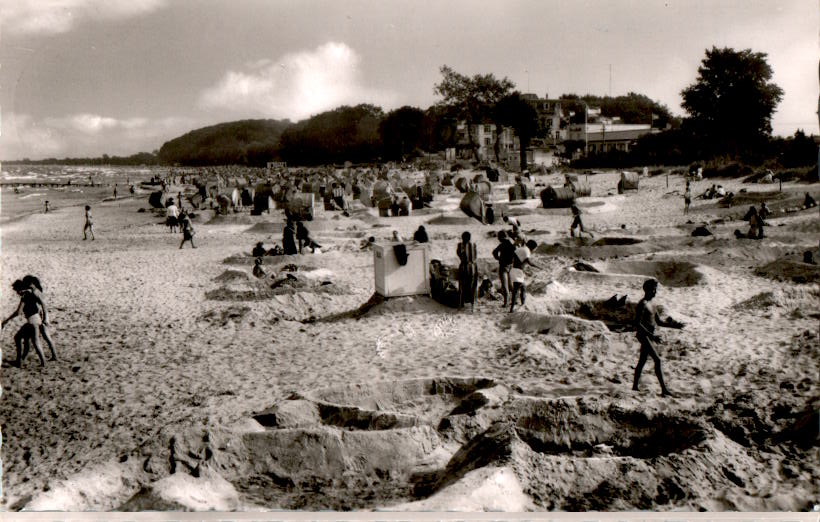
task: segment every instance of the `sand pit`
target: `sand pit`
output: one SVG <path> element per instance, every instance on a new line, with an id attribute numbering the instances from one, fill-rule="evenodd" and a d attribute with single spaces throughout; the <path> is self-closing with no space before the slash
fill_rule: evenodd
<path id="1" fill-rule="evenodd" d="M 659 505 L 672 509 L 737 508 L 749 505 L 749 490 L 763 468 L 750 456 L 748 446 L 722 434 L 732 421 L 721 405 L 703 405 L 696 412 L 631 402 L 613 403 L 590 397 L 540 398 L 521 394 L 521 390 L 486 378 L 444 377 L 337 386 L 297 393 L 231 428 L 206 430 L 193 428 L 175 432 L 166 448 L 168 468 L 123 504 L 121 508 L 160 509 L 255 509 L 256 505 L 276 509 L 337 510 L 364 509 L 410 510 L 430 506 L 459 506 L 465 491 L 481 489 L 494 470 L 507 469 L 515 479 L 518 504 L 533 509 L 647 509 Z M 802 445 L 804 426 L 813 419 L 811 411 L 774 435 Z M 717 488 L 731 493 L 716 500 L 711 492 Z M 492 499 L 473 505 L 476 510 Z"/>
<path id="2" fill-rule="evenodd" d="M 697 266 L 691 263 L 682 261 L 608 261 L 602 265 L 602 272 L 617 274 L 624 274 L 644 276 L 655 279 L 664 286 L 673 287 L 685 287 L 697 285 L 704 280 L 704 276 Z"/>
<path id="3" fill-rule="evenodd" d="M 820 281 L 820 265 L 804 263 L 795 256 L 787 256 L 774 261 L 757 268 L 755 272 L 756 275 L 779 281 L 787 281 L 799 284 L 810 284 Z"/>

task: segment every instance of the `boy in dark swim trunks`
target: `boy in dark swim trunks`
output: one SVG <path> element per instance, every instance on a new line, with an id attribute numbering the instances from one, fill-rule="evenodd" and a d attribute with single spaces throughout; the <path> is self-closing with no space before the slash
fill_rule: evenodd
<path id="1" fill-rule="evenodd" d="M 684 324 L 668 318 L 664 320 L 660 317 L 651 301 L 657 293 L 658 282 L 652 278 L 644 282 L 643 287 L 645 294 L 644 298 L 637 304 L 635 321 L 636 333 L 641 349 L 638 363 L 635 369 L 633 385 L 633 390 L 638 391 L 638 385 L 643 367 L 648 357 L 653 359 L 655 366 L 655 372 L 662 390 L 662 396 L 673 396 L 665 384 L 661 367 L 661 361 L 657 351 L 656 345 L 662 342 L 661 338 L 655 334 L 656 325 L 673 328 L 683 328 Z"/>

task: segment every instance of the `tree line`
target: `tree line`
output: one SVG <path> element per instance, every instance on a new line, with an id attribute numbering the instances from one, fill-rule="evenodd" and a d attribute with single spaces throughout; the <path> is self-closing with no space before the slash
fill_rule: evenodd
<path id="1" fill-rule="evenodd" d="M 338 107 L 292 124 L 289 120 L 241 120 L 198 129 L 164 143 L 158 151 L 122 157 L 48 159 L 41 162 L 73 164 L 150 165 L 204 165 L 227 164 L 263 166 L 270 160 L 281 160 L 293 165 L 337 164 L 349 161 L 356 163 L 404 160 L 451 147 L 466 148 L 477 159 L 478 144 L 471 132 L 459 134 L 457 124 L 464 121 L 468 125 L 492 123 L 496 131 L 494 155 L 499 158 L 498 135 L 506 128 L 513 129 L 520 142 L 522 170 L 527 167 L 524 151 L 533 140 L 547 136 L 545 122 L 540 120 L 531 100 L 522 95 L 511 80 L 488 74 L 464 75 L 445 65 L 440 68 L 441 81 L 433 86 L 440 100 L 428 109 L 406 106 L 385 113 L 382 108 L 369 104 Z M 771 117 L 784 92 L 771 81 L 772 71 L 764 53 L 713 47 L 707 51 L 694 82 L 681 91 L 685 118 L 672 116 L 668 108 L 644 95 L 632 92 L 620 97 L 561 94 L 562 124 L 582 123 L 587 107 L 599 107 L 603 117 L 618 118 L 624 123 L 649 123 L 658 130 L 639 139 L 629 152 L 616 151 L 577 159 L 578 166 L 678 165 L 718 158 L 757 163 L 776 161 L 783 166 L 811 165 L 817 161 L 817 148 L 812 138 L 800 131 L 788 139 L 771 137 Z M 582 144 L 565 142 L 567 155 Z"/>

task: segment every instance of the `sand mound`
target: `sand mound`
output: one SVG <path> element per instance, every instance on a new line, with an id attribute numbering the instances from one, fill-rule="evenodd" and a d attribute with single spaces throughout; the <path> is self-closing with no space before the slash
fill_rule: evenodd
<path id="1" fill-rule="evenodd" d="M 212 225 L 245 225 L 254 223 L 255 221 L 250 215 L 243 213 L 233 213 L 229 214 L 216 214 L 207 221 L 207 224 Z"/>
<path id="2" fill-rule="evenodd" d="M 629 238 L 621 238 L 615 239 L 615 244 L 606 243 L 607 237 L 594 241 L 586 238 L 578 239 L 567 238 L 551 244 L 543 243 L 536 248 L 535 253 L 554 256 L 591 259 L 604 259 L 630 256 L 667 250 L 666 246 L 644 241 L 628 242 Z M 593 244 L 602 240 L 603 244 Z M 624 243 L 616 243 L 622 239 Z"/>
<path id="3" fill-rule="evenodd" d="M 428 220 L 427 223 L 431 225 L 471 225 L 478 222 L 474 219 L 466 216 L 462 215 L 442 215 L 432 219 Z"/>
<path id="4" fill-rule="evenodd" d="M 528 312 L 519 312 L 506 317 L 502 321 L 502 326 L 516 326 L 520 332 L 559 335 L 582 333 L 603 334 L 608 331 L 605 325 L 601 322 L 588 320 L 568 315 L 545 315 Z"/>
<path id="5" fill-rule="evenodd" d="M 697 266 L 691 263 L 682 261 L 609 261 L 604 266 L 603 270 L 608 273 L 641 275 L 653 278 L 663 285 L 670 287 L 685 287 L 697 285 L 704 279 L 704 275 L 698 270 Z"/>
<path id="6" fill-rule="evenodd" d="M 251 280 L 251 275 L 243 270 L 231 269 L 227 269 L 214 279 L 214 281 L 225 283 L 242 282 L 246 282 Z"/>
<path id="7" fill-rule="evenodd" d="M 140 504 L 155 510 L 194 504 L 185 494 L 187 483 L 204 482 L 214 493 L 211 504 L 263 506 L 269 509 L 367 509 L 395 505 L 399 509 L 413 509 L 414 502 L 447 498 L 453 501 L 452 487 L 460 490 L 506 467 L 520 480 L 520 503 L 540 509 L 649 509 L 656 505 L 689 508 L 708 505 L 716 488 L 742 492 L 761 467 L 741 447 L 705 422 L 702 415 L 678 413 L 674 407 L 657 411 L 650 405 L 610 404 L 591 397 L 548 399 L 519 395 L 489 378 L 441 378 L 340 386 L 294 395 L 255 415 L 254 429 L 179 432 L 170 440 L 169 469 L 189 477 L 162 478 L 148 487 L 157 505 Z M 785 436 L 802 433 L 798 422 Z M 723 508 L 733 508 L 732 500 L 724 500 Z M 484 469 L 483 478 L 476 479 L 476 471 Z"/>
<path id="8" fill-rule="evenodd" d="M 250 227 L 245 230 L 246 233 L 259 234 L 281 234 L 284 229 L 284 222 L 278 221 L 276 222 L 259 222 Z"/>
<path id="9" fill-rule="evenodd" d="M 799 284 L 815 283 L 820 281 L 820 265 L 816 265 L 804 263 L 790 256 L 786 256 L 760 267 L 755 270 L 756 275 L 780 281 L 788 281 Z"/>

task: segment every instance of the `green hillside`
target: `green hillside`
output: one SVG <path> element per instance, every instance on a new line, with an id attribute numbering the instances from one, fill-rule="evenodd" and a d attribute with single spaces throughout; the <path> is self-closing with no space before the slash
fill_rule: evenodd
<path id="1" fill-rule="evenodd" d="M 264 166 L 266 162 L 278 157 L 280 138 L 284 130 L 290 126 L 291 122 L 287 120 L 259 119 L 255 120 L 244 120 L 219 124 L 194 130 L 163 144 L 159 151 L 158 157 L 161 163 L 168 164 L 195 165 L 217 165 L 234 164 Z"/>

